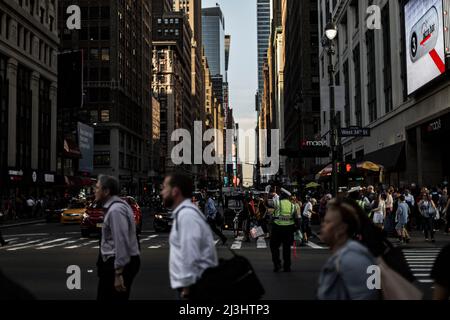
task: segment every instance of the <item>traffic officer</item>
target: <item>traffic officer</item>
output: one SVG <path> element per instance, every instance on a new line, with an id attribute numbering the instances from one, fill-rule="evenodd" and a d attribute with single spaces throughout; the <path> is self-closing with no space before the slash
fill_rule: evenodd
<path id="1" fill-rule="evenodd" d="M 281 269 L 281 264 L 279 248 L 281 244 L 283 247 L 283 266 L 284 272 L 291 272 L 291 246 L 294 240 L 295 224 L 295 207 L 289 199 L 291 195 L 288 191 L 282 188 L 281 190 L 280 199 L 274 203 L 275 207 L 272 228 L 272 234 L 270 242 L 270 246 L 272 255 L 272 259 L 274 266 L 274 272 L 279 272 Z"/>

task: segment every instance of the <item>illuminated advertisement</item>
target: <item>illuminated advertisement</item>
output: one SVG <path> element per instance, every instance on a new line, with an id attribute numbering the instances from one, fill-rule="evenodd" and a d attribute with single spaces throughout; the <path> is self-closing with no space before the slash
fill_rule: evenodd
<path id="1" fill-rule="evenodd" d="M 442 0 L 410 0 L 405 6 L 405 18 L 407 74 L 407 84 L 408 94 L 411 94 L 428 83 L 446 72 L 445 61 L 444 39 L 443 22 L 443 7 Z"/>

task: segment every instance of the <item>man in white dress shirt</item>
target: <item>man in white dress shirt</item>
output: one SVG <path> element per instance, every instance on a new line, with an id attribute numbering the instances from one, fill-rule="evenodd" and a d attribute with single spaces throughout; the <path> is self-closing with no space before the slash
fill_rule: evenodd
<path id="1" fill-rule="evenodd" d="M 174 222 L 169 239 L 170 245 L 169 270 L 170 276 L 170 281 L 172 289 L 177 290 L 181 299 L 189 299 L 190 288 L 199 280 L 206 269 L 218 266 L 218 261 L 217 254 L 211 229 L 207 223 L 206 218 L 192 202 L 193 186 L 192 180 L 187 176 L 180 174 L 173 174 L 165 178 L 163 185 L 163 189 L 161 193 L 165 207 L 173 210 L 173 216 Z"/>

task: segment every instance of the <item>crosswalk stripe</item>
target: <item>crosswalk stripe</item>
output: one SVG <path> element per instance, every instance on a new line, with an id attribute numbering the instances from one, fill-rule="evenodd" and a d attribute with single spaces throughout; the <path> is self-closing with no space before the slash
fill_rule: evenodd
<path id="1" fill-rule="evenodd" d="M 416 277 L 430 277 L 430 274 L 428 273 L 424 274 L 412 274 Z"/>
<path id="2" fill-rule="evenodd" d="M 57 239 L 56 239 L 49 241 L 38 244 L 35 246 L 42 246 L 57 242 L 64 241 L 64 240 L 68 240 L 70 238 L 59 238 Z"/>
<path id="3" fill-rule="evenodd" d="M 242 245 L 242 241 L 234 241 L 234 242 L 231 247 L 232 250 L 237 250 L 241 249 Z"/>
<path id="4" fill-rule="evenodd" d="M 265 249 L 267 248 L 267 244 L 265 240 L 263 239 L 258 239 L 257 242 L 257 249 Z"/>
<path id="5" fill-rule="evenodd" d="M 10 242 L 14 241 L 15 240 L 20 239 L 16 237 L 17 238 L 6 238 L 5 241 Z"/>
<path id="6" fill-rule="evenodd" d="M 305 244 L 308 246 L 314 249 L 325 249 L 325 248 L 314 243 L 310 241 L 309 241 Z"/>
<path id="7" fill-rule="evenodd" d="M 51 234 L 47 233 L 30 233 L 28 234 L 19 234 L 7 235 L 10 237 L 22 237 L 39 236 L 47 236 Z"/>
<path id="8" fill-rule="evenodd" d="M 75 245 L 63 248 L 66 249 L 74 249 L 86 246 L 93 243 L 98 242 L 98 240 L 93 240 L 91 241 L 90 241 L 83 243 L 79 245 Z"/>
<path id="9" fill-rule="evenodd" d="M 423 280 L 417 280 L 421 283 L 433 283 L 434 281 L 430 279 L 427 279 Z"/>
<path id="10" fill-rule="evenodd" d="M 140 243 L 142 243 L 146 241 L 148 241 L 154 238 L 158 237 L 158 235 L 152 235 L 144 239 L 142 239 L 141 238 Z"/>
<path id="11" fill-rule="evenodd" d="M 151 246 L 147 248 L 149 249 L 158 249 L 162 247 L 159 245 L 157 246 Z"/>
<path id="12" fill-rule="evenodd" d="M 33 245 L 43 240 L 42 239 L 30 241 L 23 243 L 19 243 L 14 245 L 1 248 L 0 249 L 5 249 L 8 251 L 14 251 L 22 249 L 22 248 L 31 247 L 31 244 L 33 244 Z"/>
<path id="13" fill-rule="evenodd" d="M 66 241 L 62 243 L 50 245 L 48 246 L 41 246 L 36 248 L 36 250 L 43 250 L 52 248 L 66 245 L 71 244 L 77 242 L 77 240 L 69 240 L 71 241 Z"/>
<path id="14" fill-rule="evenodd" d="M 423 272 L 430 271 L 433 269 L 431 268 L 411 268 L 411 271 L 414 272 Z"/>

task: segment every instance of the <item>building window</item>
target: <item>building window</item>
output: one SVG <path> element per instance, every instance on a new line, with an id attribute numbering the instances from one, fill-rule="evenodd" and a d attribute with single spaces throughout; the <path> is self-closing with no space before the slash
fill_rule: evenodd
<path id="1" fill-rule="evenodd" d="M 41 8 L 40 11 L 40 23 L 43 24 L 44 24 L 45 9 L 43 8 Z"/>
<path id="2" fill-rule="evenodd" d="M 110 49 L 108 48 L 102 48 L 102 53 L 101 60 L 104 61 L 109 61 L 110 59 Z"/>
<path id="3" fill-rule="evenodd" d="M 38 156 L 38 166 L 40 170 L 50 170 L 50 153 L 51 147 L 50 143 L 51 139 L 51 111 L 50 88 L 50 81 L 42 78 L 39 81 L 39 132 L 38 137 L 39 141 Z"/>
<path id="4" fill-rule="evenodd" d="M 101 27 L 101 40 L 110 40 L 110 31 L 109 27 Z"/>
<path id="5" fill-rule="evenodd" d="M 100 13 L 99 7 L 90 7 L 89 10 L 89 18 L 92 19 L 98 19 L 99 17 L 99 11 Z"/>
<path id="6" fill-rule="evenodd" d="M 9 107 L 8 109 L 9 101 L 9 83 L 6 77 L 7 75 L 7 59 L 0 55 L 0 168 L 7 168 L 8 142 L 8 121 Z"/>
<path id="7" fill-rule="evenodd" d="M 16 153 L 16 166 L 21 169 L 27 169 L 31 167 L 31 129 L 32 125 L 31 121 L 32 99 L 32 94 L 30 86 L 31 78 L 31 71 L 20 65 L 19 64 L 17 71 L 17 111 L 16 122 L 17 128 L 21 128 L 21 130 L 17 130 L 16 145 L 17 146 Z"/>
<path id="8" fill-rule="evenodd" d="M 98 60 L 99 54 L 99 50 L 96 48 L 91 48 L 89 51 L 89 59 L 92 60 Z"/>
<path id="9" fill-rule="evenodd" d="M 90 113 L 90 123 L 97 123 L 98 121 L 98 110 L 91 110 Z"/>
<path id="10" fill-rule="evenodd" d="M 353 0 L 351 4 L 352 12 L 353 12 L 354 26 L 355 32 L 359 27 L 359 0 Z"/>
<path id="11" fill-rule="evenodd" d="M 123 153 L 121 153 L 123 152 L 119 153 L 119 168 L 121 169 L 125 169 L 125 161 L 124 157 L 125 158 Z"/>
<path id="12" fill-rule="evenodd" d="M 96 145 L 110 145 L 110 131 L 108 130 L 95 130 L 94 141 Z"/>
<path id="13" fill-rule="evenodd" d="M 383 36 L 384 65 L 383 73 L 384 75 L 384 86 L 385 108 L 385 112 L 388 113 L 393 110 L 392 91 L 392 85 L 391 62 L 391 50 L 390 39 L 391 41 L 390 32 L 389 5 L 389 2 L 388 1 L 382 11 L 382 24 L 384 31 L 382 34 Z"/>
<path id="14" fill-rule="evenodd" d="M 344 76 L 345 96 L 345 103 L 344 110 L 345 122 L 346 126 L 350 126 L 351 119 L 350 102 L 349 93 L 350 95 L 349 88 L 349 65 L 347 60 L 344 64 L 343 69 Z"/>
<path id="15" fill-rule="evenodd" d="M 89 36 L 91 41 L 98 40 L 99 40 L 99 30 L 98 26 L 92 26 L 92 24 L 89 28 Z"/>
<path id="16" fill-rule="evenodd" d="M 109 122 L 110 120 L 110 111 L 108 110 L 101 110 L 101 122 Z"/>
<path id="17" fill-rule="evenodd" d="M 50 31 L 53 32 L 54 26 L 54 19 L 51 15 L 49 18 L 49 23 Z"/>
<path id="18" fill-rule="evenodd" d="M 110 153 L 108 152 L 103 152 L 101 153 L 96 153 L 94 156 L 94 166 L 97 167 L 109 167 L 110 165 Z"/>
<path id="19" fill-rule="evenodd" d="M 101 7 L 101 18 L 104 19 L 109 19 L 110 17 L 110 8 L 107 6 L 103 6 L 105 7 Z"/>
<path id="20" fill-rule="evenodd" d="M 371 123 L 377 120 L 377 108 L 376 85 L 376 81 L 375 58 L 375 46 L 374 31 L 370 30 L 366 32 L 367 59 L 367 96 L 368 102 L 369 122 Z"/>
<path id="21" fill-rule="evenodd" d="M 362 126 L 362 112 L 361 89 L 361 80 L 360 57 L 360 48 L 359 43 L 355 48 L 353 52 L 354 71 L 355 75 L 355 94 L 354 98 L 355 110 L 356 125 L 358 126 Z"/>

